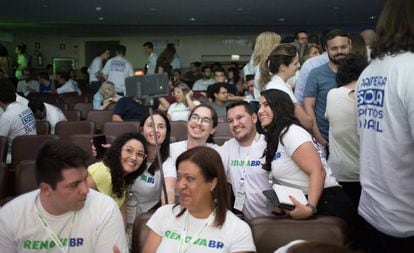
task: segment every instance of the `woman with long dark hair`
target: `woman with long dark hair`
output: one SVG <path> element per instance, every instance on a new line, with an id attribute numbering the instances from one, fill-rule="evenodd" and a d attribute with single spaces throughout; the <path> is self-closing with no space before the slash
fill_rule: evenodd
<path id="1" fill-rule="evenodd" d="M 312 137 L 302 126 L 294 113 L 294 106 L 288 94 L 279 90 L 271 89 L 271 90 L 262 91 L 259 104 L 260 106 L 258 114 L 261 124 L 264 129 L 267 143 L 267 147 L 264 153 L 265 161 L 263 168 L 269 172 L 275 183 L 292 187 L 302 190 L 307 195 L 308 201 L 307 205 L 302 204 L 292 197 L 291 200 L 296 207 L 291 211 L 285 210 L 293 219 L 302 219 L 310 217 L 316 213 L 337 216 L 343 218 L 348 222 L 352 222 L 355 214 L 351 202 L 337 182 L 323 157 L 321 148 L 316 143 Z"/>
<path id="2" fill-rule="evenodd" d="M 140 133 L 125 133 L 116 138 L 114 142 L 105 154 L 103 160 L 88 167 L 88 174 L 87 181 L 89 187 L 112 197 L 117 203 L 120 208 L 125 218 L 126 212 L 126 193 L 129 186 L 144 172 L 146 164 L 147 151 L 145 138 Z"/>

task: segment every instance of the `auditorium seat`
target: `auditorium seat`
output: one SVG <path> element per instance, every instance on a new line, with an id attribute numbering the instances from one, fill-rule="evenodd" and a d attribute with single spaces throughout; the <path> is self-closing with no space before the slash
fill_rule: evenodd
<path id="1" fill-rule="evenodd" d="M 0 162 L 6 162 L 7 155 L 8 151 L 8 142 L 7 137 L 4 136 L 0 136 Z"/>
<path id="2" fill-rule="evenodd" d="M 187 122 L 185 121 L 170 121 L 171 129 L 171 136 L 175 138 L 175 141 L 182 141 L 187 139 Z"/>
<path id="3" fill-rule="evenodd" d="M 132 252 L 141 252 L 143 247 L 149 230 L 146 224 L 149 219 L 152 215 L 152 213 L 146 212 L 148 213 L 143 213 L 137 216 L 134 223 L 133 227 L 132 240 Z"/>
<path id="4" fill-rule="evenodd" d="M 79 110 L 81 113 L 81 118 L 82 120 L 86 119 L 87 112 L 94 109 L 92 103 L 75 103 L 73 109 L 75 110 Z"/>
<path id="5" fill-rule="evenodd" d="M 78 110 L 64 110 L 66 111 L 62 111 L 65 116 L 68 122 L 69 121 L 80 121 L 81 119 L 81 112 Z"/>
<path id="6" fill-rule="evenodd" d="M 263 253 L 272 253 L 277 249 L 296 239 L 319 241 L 333 244 L 341 246 L 346 246 L 349 242 L 349 230 L 345 221 L 339 218 L 331 216 L 323 216 L 319 215 L 307 220 L 296 220 L 283 216 L 279 216 L 257 217 L 252 219 L 248 222 L 251 227 L 257 251 Z"/>
<path id="7" fill-rule="evenodd" d="M 140 122 L 138 121 L 127 121 L 119 122 L 109 121 L 104 123 L 103 128 L 103 134 L 107 136 L 114 136 L 115 138 L 124 133 L 135 132 L 135 133 L 140 132 L 139 130 Z"/>
<path id="8" fill-rule="evenodd" d="M 51 127 L 49 122 L 45 120 L 36 120 L 36 127 L 37 135 L 49 135 L 51 131 Z"/>
<path id="9" fill-rule="evenodd" d="M 23 160 L 18 164 L 16 168 L 15 179 L 15 194 L 16 196 L 29 192 L 38 188 L 35 175 L 35 160 Z"/>
<path id="10" fill-rule="evenodd" d="M 112 111 L 102 110 L 92 110 L 87 113 L 86 120 L 93 121 L 96 123 L 95 129 L 96 127 L 96 133 L 100 133 L 102 132 L 104 123 L 107 122 L 112 121 Z"/>
<path id="11" fill-rule="evenodd" d="M 94 134 L 95 130 L 95 122 L 91 121 L 61 121 L 56 124 L 55 129 L 55 134 L 59 136 L 59 137 L 63 139 L 67 139 L 70 135 L 79 134 Z"/>

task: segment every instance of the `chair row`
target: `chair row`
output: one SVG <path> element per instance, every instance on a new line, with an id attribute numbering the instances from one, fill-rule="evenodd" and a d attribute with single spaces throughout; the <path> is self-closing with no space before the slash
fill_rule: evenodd
<path id="1" fill-rule="evenodd" d="M 89 93 L 84 93 L 80 96 L 75 92 L 66 93 L 62 94 L 40 93 L 35 92 L 33 93 L 29 93 L 27 97 L 28 99 L 39 98 L 43 100 L 44 102 L 52 104 L 67 104 L 69 109 L 73 109 L 73 106 L 77 103 L 91 103 L 92 101 L 92 97 L 93 95 Z"/>

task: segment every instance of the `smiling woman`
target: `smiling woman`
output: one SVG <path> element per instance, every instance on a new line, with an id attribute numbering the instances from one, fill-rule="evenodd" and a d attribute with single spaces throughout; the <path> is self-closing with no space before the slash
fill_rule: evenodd
<path id="1" fill-rule="evenodd" d="M 106 153 L 102 161 L 89 166 L 88 171 L 88 176 L 87 180 L 89 187 L 97 190 L 112 197 L 118 204 L 121 208 L 121 211 L 125 218 L 126 212 L 126 206 L 125 195 L 128 185 L 132 184 L 136 178 L 144 172 L 146 164 L 147 149 L 146 148 L 146 140 L 141 134 L 135 133 L 127 133 L 118 137 Z"/>
<path id="2" fill-rule="evenodd" d="M 227 191 L 226 180 L 223 164 L 219 154 L 211 148 L 202 146 L 190 149 L 179 156 L 176 161 L 177 173 L 177 187 L 180 203 L 176 205 L 167 205 L 160 208 L 156 211 L 147 224 L 150 229 L 142 252 L 146 253 L 159 252 L 214 252 L 242 252 L 256 252 L 251 231 L 248 225 L 228 210 L 229 203 Z"/>

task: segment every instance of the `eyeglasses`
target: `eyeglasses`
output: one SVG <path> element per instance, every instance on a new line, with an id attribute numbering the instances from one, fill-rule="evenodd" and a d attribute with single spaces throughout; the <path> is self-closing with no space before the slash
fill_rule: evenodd
<path id="1" fill-rule="evenodd" d="M 136 156 L 137 158 L 144 159 L 147 157 L 147 156 L 148 155 L 143 152 L 135 152 L 135 150 L 133 148 L 129 147 L 123 147 L 122 150 L 126 152 L 129 156 Z"/>
<path id="2" fill-rule="evenodd" d="M 206 125 L 212 124 L 211 123 L 212 121 L 213 120 L 207 117 L 200 117 L 200 116 L 196 114 L 192 114 L 190 117 L 190 121 L 194 123 L 198 123 L 199 121 L 200 120 L 201 120 L 201 124 Z"/>

